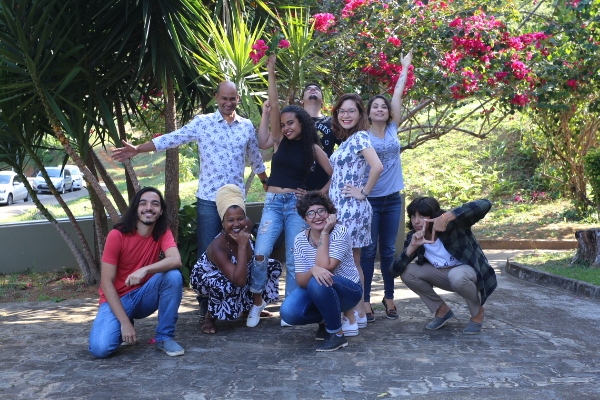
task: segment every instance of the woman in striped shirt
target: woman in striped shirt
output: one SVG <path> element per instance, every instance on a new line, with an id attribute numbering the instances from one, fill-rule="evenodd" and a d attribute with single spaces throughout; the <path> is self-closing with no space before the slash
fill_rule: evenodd
<path id="1" fill-rule="evenodd" d="M 342 332 L 341 313 L 353 309 L 362 297 L 362 290 L 358 273 L 353 257 L 351 243 L 347 229 L 342 224 L 336 224 L 336 210 L 331 200 L 320 192 L 311 191 L 297 201 L 298 213 L 310 227 L 296 236 L 294 244 L 294 252 L 296 280 L 299 287 L 287 296 L 282 305 L 280 312 L 283 320 L 292 325 L 300 325 L 319 323 L 316 339 L 325 341 L 316 351 L 333 351 L 348 345 L 344 335 L 351 336 L 359 332 Z"/>

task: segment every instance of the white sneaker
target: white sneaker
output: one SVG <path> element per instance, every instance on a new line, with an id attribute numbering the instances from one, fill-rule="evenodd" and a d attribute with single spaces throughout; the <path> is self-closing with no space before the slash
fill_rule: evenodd
<path id="1" fill-rule="evenodd" d="M 343 335 L 349 337 L 354 336 L 358 336 L 359 332 L 358 323 L 351 324 L 349 320 L 344 316 L 342 318 L 342 327 Z"/>
<path id="2" fill-rule="evenodd" d="M 250 310 L 249 313 L 247 320 L 247 326 L 250 327 L 254 327 L 258 324 L 260 320 L 260 316 L 261 312 L 265 309 L 267 303 L 263 300 L 261 305 L 259 306 L 253 305 Z"/>
<path id="3" fill-rule="evenodd" d="M 354 310 L 354 312 L 358 326 L 358 328 L 363 328 L 367 327 L 367 317 L 366 315 L 362 318 L 359 317 L 359 314 L 357 310 Z"/>
<path id="4" fill-rule="evenodd" d="M 282 318 L 281 321 L 281 326 L 284 327 L 290 327 L 293 325 L 286 323 Z"/>

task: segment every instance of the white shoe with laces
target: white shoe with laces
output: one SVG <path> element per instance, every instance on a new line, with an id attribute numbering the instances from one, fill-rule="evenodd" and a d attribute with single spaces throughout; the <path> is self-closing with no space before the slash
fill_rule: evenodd
<path id="1" fill-rule="evenodd" d="M 368 323 L 366 314 L 363 318 L 359 318 L 359 314 L 357 310 L 354 310 L 355 317 L 358 325 L 358 328 L 363 328 L 367 327 L 367 323 Z"/>
<path id="2" fill-rule="evenodd" d="M 260 316 L 262 312 L 265 308 L 267 303 L 263 300 L 261 305 L 259 306 L 253 305 L 250 310 L 249 313 L 247 320 L 247 326 L 250 327 L 254 327 L 258 324 L 260 320 Z"/>
<path id="3" fill-rule="evenodd" d="M 356 321 L 353 325 L 344 315 L 342 318 L 342 327 L 343 335 L 347 337 L 358 336 L 359 332 L 358 324 Z"/>

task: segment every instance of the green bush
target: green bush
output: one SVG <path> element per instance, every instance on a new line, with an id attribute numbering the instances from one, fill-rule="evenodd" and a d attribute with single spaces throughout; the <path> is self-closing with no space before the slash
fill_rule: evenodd
<path id="1" fill-rule="evenodd" d="M 600 209 L 600 151 L 597 149 L 592 150 L 585 156 L 584 161 L 585 174 L 589 180 L 590 184 L 592 188 L 593 196 L 596 207 Z"/>

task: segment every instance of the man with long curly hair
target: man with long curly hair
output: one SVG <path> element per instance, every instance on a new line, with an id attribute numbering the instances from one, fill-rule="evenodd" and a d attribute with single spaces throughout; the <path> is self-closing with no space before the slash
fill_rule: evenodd
<path id="1" fill-rule="evenodd" d="M 182 297 L 182 276 L 178 269 L 181 265 L 180 255 L 170 229 L 166 203 L 160 191 L 151 187 L 145 187 L 137 193 L 122 221 L 108 235 L 102 258 L 100 292 L 100 307 L 90 333 L 89 342 L 89 351 L 98 358 L 106 358 L 122 344 L 136 344 L 138 339 L 134 326 L 134 319 L 143 319 L 158 310 L 158 324 L 155 337 L 157 348 L 164 351 L 170 356 L 184 355 L 184 350 L 173 340 L 179 307 Z M 164 255 L 161 260 L 160 253 Z"/>

